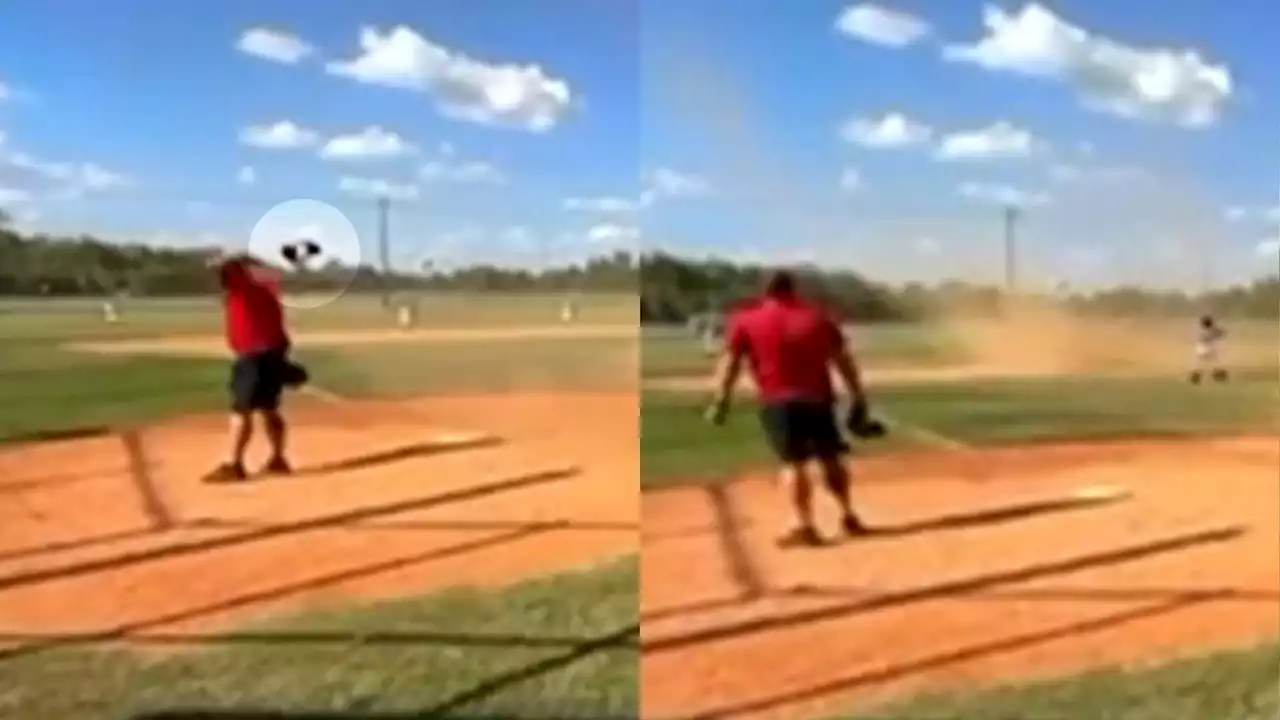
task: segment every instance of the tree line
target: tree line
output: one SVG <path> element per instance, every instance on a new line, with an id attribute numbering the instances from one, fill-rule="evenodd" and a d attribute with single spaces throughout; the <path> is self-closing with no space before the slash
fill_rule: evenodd
<path id="1" fill-rule="evenodd" d="M 852 271 L 802 267 L 794 272 L 807 295 L 817 298 L 840 317 L 863 322 L 915 321 L 942 314 L 997 317 L 1007 301 L 1007 294 L 999 287 L 960 281 L 949 281 L 936 284 L 908 283 L 896 286 L 875 282 Z M 1021 293 L 1024 299 L 1064 306 L 1080 314 L 1107 317 L 1162 316 L 1178 317 L 1206 313 L 1229 317 L 1280 318 L 1280 267 L 1275 274 L 1249 283 L 1200 294 L 1127 286 L 1084 292 L 1060 288 L 1050 293 Z M 769 268 L 714 260 L 695 261 L 663 253 L 649 253 L 641 261 L 641 321 L 651 323 L 683 322 L 697 313 L 720 313 L 760 291 Z"/>
<path id="2" fill-rule="evenodd" d="M 713 259 L 695 260 L 657 251 L 640 255 L 619 251 L 578 263 L 537 270 L 478 264 L 445 270 L 425 269 L 420 272 L 382 272 L 370 266 L 351 268 L 335 264 L 283 276 L 286 291 L 325 290 L 342 284 L 365 292 L 414 290 L 627 292 L 640 294 L 642 322 L 686 322 L 694 313 L 721 312 L 759 291 L 768 268 Z M 111 243 L 90 236 L 66 237 L 23 235 L 6 226 L 0 212 L 0 296 L 182 296 L 217 292 L 216 280 L 207 263 L 216 248 L 182 249 Z M 917 320 L 941 311 L 991 317 L 999 313 L 1006 295 L 994 286 L 957 281 L 935 284 L 911 283 L 895 286 L 876 282 L 848 270 L 802 267 L 795 270 L 803 286 L 840 316 L 865 322 Z M 1043 298 L 1083 313 L 1104 316 L 1166 315 L 1179 316 L 1209 311 L 1223 316 L 1280 317 L 1280 272 L 1267 278 L 1201 295 L 1131 286 L 1088 292 L 1058 292 Z"/>
<path id="3" fill-rule="evenodd" d="M 72 296 L 177 296 L 215 293 L 218 289 L 215 274 L 210 270 L 209 260 L 220 252 L 217 248 L 180 249 L 105 242 L 92 236 L 54 237 L 38 234 L 26 236 L 0 225 L 0 295 L 65 297 Z M 371 266 L 345 267 L 335 261 L 309 270 L 285 272 L 281 280 L 286 291 L 301 292 L 345 286 L 357 291 L 457 290 L 462 291 L 634 291 L 639 271 L 635 257 L 625 251 L 538 271 L 481 264 L 451 269 L 383 272 Z"/>

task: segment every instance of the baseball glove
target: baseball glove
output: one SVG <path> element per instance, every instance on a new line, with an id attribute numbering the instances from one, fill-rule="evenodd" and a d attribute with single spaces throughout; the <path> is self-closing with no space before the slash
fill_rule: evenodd
<path id="1" fill-rule="evenodd" d="M 309 373 L 305 367 L 298 363 L 287 359 L 283 367 L 281 381 L 285 387 L 296 388 L 303 386 L 309 381 Z"/>
<path id="2" fill-rule="evenodd" d="M 285 260 L 294 265 L 303 263 L 317 256 L 321 253 L 321 248 L 316 242 L 308 240 L 304 240 L 298 242 L 284 245 L 281 249 L 281 253 Z"/>
<path id="3" fill-rule="evenodd" d="M 869 408 L 865 398 L 858 397 L 850 406 L 846 420 L 846 428 L 855 438 L 864 439 L 875 439 L 884 437 L 888 431 L 886 425 L 870 416 Z"/>

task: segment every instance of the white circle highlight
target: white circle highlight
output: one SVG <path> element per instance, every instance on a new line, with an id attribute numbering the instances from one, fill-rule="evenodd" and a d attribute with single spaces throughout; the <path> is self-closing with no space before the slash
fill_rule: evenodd
<path id="1" fill-rule="evenodd" d="M 346 215 L 330 204 L 312 199 L 294 199 L 275 205 L 260 218 L 250 233 L 249 252 L 255 257 L 285 271 L 297 284 L 306 286 L 305 290 L 285 293 L 281 300 L 286 307 L 303 310 L 320 308 L 340 298 L 354 281 L 363 258 L 362 245 L 357 229 Z M 295 266 L 284 259 L 283 247 L 305 240 L 315 242 L 320 248 L 319 254 Z"/>

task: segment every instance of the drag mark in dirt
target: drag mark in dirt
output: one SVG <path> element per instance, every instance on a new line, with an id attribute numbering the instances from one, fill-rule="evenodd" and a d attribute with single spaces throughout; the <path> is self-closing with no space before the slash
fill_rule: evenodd
<path id="1" fill-rule="evenodd" d="M 765 591 L 765 584 L 744 539 L 743 528 L 731 496 L 731 488 L 722 484 L 707 486 L 707 491 L 715 521 L 723 554 L 730 575 L 740 590 L 740 599 L 749 600 L 762 596 Z"/>

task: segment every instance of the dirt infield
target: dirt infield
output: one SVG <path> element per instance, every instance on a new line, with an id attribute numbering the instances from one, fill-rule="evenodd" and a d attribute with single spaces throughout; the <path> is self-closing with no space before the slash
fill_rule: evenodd
<path id="1" fill-rule="evenodd" d="M 231 486 L 206 486 L 197 479 L 220 456 L 225 428 L 221 417 L 193 418 L 117 436 L 0 449 L 0 634 L 0 655 L 40 647 L 74 633 L 144 642 L 149 635 L 204 632 L 268 612 L 292 610 L 349 598 L 423 593 L 444 585 L 505 583 L 634 551 L 638 541 L 637 400 L 634 393 L 432 399 L 405 403 L 314 404 L 298 408 L 294 444 L 298 475 Z M 458 434 L 471 428 L 491 432 L 498 438 Z M 578 442 L 589 431 L 592 443 Z"/>
<path id="2" fill-rule="evenodd" d="M 639 337 L 638 327 L 634 325 L 608 325 L 563 324 L 543 326 L 522 326 L 503 328 L 395 329 L 382 328 L 363 330 L 319 331 L 294 333 L 293 340 L 297 347 L 322 347 L 390 343 L 459 343 L 546 340 L 593 339 L 622 339 Z M 173 335 L 153 338 L 69 343 L 66 347 L 73 350 L 106 354 L 144 354 L 174 356 L 221 356 L 227 354 L 225 338 L 215 335 Z"/>
<path id="3" fill-rule="evenodd" d="M 1276 500 L 1280 442 L 1273 438 L 1045 446 L 990 451 L 978 478 L 946 452 L 866 460 L 860 466 L 857 496 L 869 523 L 882 529 L 880 535 L 816 550 L 779 550 L 772 541 L 788 519 L 768 477 L 751 478 L 726 486 L 648 493 L 643 500 L 642 617 L 644 717 L 813 718 L 919 692 L 966 688 L 976 683 L 1058 675 L 1098 665 L 1154 661 L 1213 647 L 1273 638 L 1280 629 L 1276 559 L 1280 554 L 1280 513 Z M 836 519 L 829 513 L 824 519 L 832 533 Z"/>

